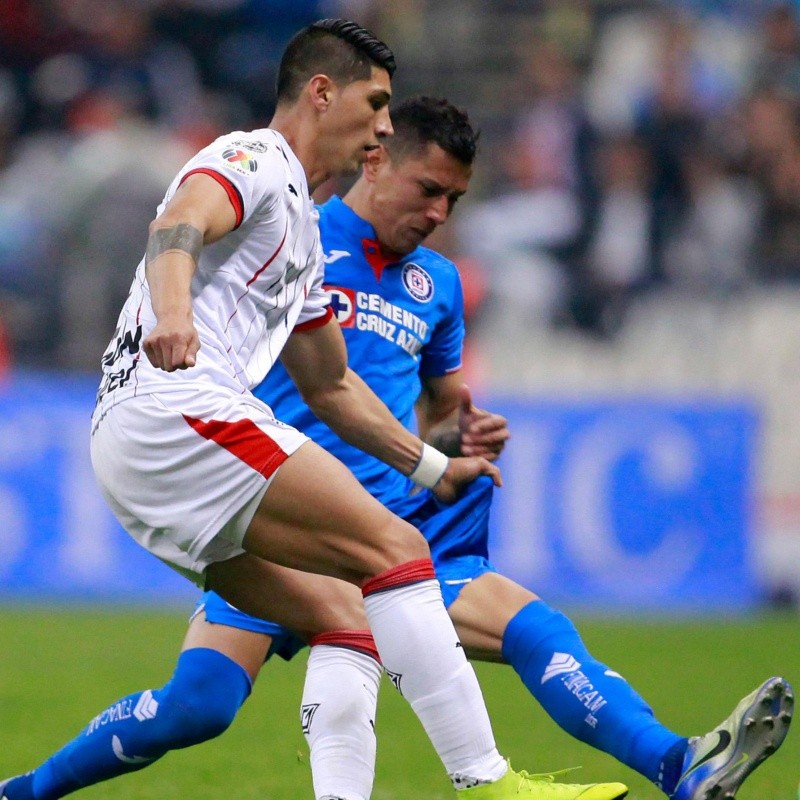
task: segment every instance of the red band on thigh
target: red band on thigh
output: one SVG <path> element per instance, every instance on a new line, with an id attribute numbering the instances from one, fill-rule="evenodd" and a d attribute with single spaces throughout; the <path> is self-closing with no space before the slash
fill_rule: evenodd
<path id="1" fill-rule="evenodd" d="M 199 434 L 208 440 L 215 442 L 268 479 L 288 457 L 278 444 L 251 420 L 245 419 L 234 421 L 211 420 L 207 422 L 183 414 L 187 423 Z"/>
<path id="2" fill-rule="evenodd" d="M 362 591 L 363 596 L 389 590 L 435 578 L 433 563 L 429 557 L 410 561 L 392 568 L 370 579 L 363 584 Z"/>
<path id="3" fill-rule="evenodd" d="M 367 630 L 342 630 L 322 633 L 312 637 L 309 642 L 310 646 L 324 645 L 341 647 L 361 652 L 373 658 L 380 664 L 380 658 L 371 631 Z"/>

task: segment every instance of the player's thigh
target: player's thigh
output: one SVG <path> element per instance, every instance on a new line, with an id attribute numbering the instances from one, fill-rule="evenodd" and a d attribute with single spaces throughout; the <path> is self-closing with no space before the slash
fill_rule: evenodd
<path id="1" fill-rule="evenodd" d="M 306 442 L 284 462 L 272 480 L 249 526 L 242 545 L 246 551 L 293 568 L 326 574 L 360 584 L 365 579 L 407 561 L 430 556 L 427 544 L 417 530 L 390 512 L 366 492 L 344 465 L 313 442 Z"/>
<path id="2" fill-rule="evenodd" d="M 207 621 L 203 611 L 192 617 L 182 647 L 182 651 L 198 648 L 209 648 L 221 653 L 237 663 L 247 672 L 253 682 L 256 679 L 264 663 L 272 641 L 271 636 L 253 631 L 227 625 L 213 624 Z"/>
<path id="3" fill-rule="evenodd" d="M 454 602 L 449 606 L 448 611 L 467 654 L 471 658 L 488 661 L 502 661 L 502 643 L 505 630 L 511 619 L 526 605 L 537 598 L 535 594 L 506 577 L 494 572 L 486 572 L 465 585 Z"/>
<path id="4" fill-rule="evenodd" d="M 245 554 L 229 560 L 212 564 L 207 571 L 208 588 L 214 591 L 240 611 L 260 619 L 268 620 L 292 631 L 306 641 L 319 633 L 343 630 L 362 630 L 368 627 L 360 591 L 350 583 L 330 577 L 303 572 L 271 563 L 250 554 Z"/>

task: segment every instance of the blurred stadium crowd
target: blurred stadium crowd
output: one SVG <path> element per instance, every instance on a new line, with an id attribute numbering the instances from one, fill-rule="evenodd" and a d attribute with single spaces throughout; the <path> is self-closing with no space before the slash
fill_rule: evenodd
<path id="1" fill-rule="evenodd" d="M 755 285 L 790 284 L 800 279 L 800 23 L 796 6 L 764 0 L 664 2 L 611 0 L 246 0 L 1 0 L 0 30 L 0 361 L 6 364 L 95 370 L 143 247 L 144 231 L 169 179 L 189 155 L 220 132 L 262 126 L 270 119 L 277 59 L 291 32 L 320 16 L 351 16 L 383 36 L 399 57 L 395 96 L 419 92 L 442 94 L 467 107 L 482 130 L 482 153 L 472 189 L 451 224 L 431 242 L 461 264 L 477 329 L 494 321 L 519 329 L 566 328 L 607 342 L 624 330 L 629 309 L 640 298 L 675 290 L 693 297 L 729 298 Z"/>

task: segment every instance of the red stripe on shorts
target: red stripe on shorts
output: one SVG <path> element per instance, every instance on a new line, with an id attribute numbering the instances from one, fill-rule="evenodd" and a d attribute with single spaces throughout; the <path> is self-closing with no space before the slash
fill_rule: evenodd
<path id="1" fill-rule="evenodd" d="M 314 636 L 309 642 L 310 646 L 323 645 L 342 647 L 364 653 L 380 663 L 380 658 L 371 631 L 367 630 L 342 630 L 322 633 Z"/>
<path id="2" fill-rule="evenodd" d="M 435 579 L 435 573 L 432 560 L 427 558 L 410 561 L 392 568 L 366 581 L 362 587 L 362 595 L 365 597 L 371 594 L 398 588 L 431 579 Z"/>
<path id="3" fill-rule="evenodd" d="M 233 422 L 216 420 L 206 422 L 184 415 L 183 416 L 187 423 L 198 433 L 206 439 L 215 442 L 268 479 L 288 457 L 278 444 L 259 428 L 252 420 L 244 419 Z"/>

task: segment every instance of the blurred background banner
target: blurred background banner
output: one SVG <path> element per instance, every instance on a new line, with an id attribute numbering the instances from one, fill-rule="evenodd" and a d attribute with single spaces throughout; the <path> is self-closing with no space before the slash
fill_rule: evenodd
<path id="1" fill-rule="evenodd" d="M 505 487 L 498 492 L 494 509 L 491 551 L 500 570 L 556 604 L 582 605 L 591 610 L 713 612 L 751 608 L 758 597 L 752 557 L 751 501 L 753 490 L 753 462 L 758 430 L 756 411 L 748 404 L 712 400 L 700 401 L 628 400 L 493 403 L 508 417 L 513 438 L 503 458 Z"/>
<path id="2" fill-rule="evenodd" d="M 757 415 L 749 405 L 712 400 L 697 403 L 658 400 L 548 401 L 485 398 L 485 405 L 507 415 L 514 438 L 502 460 L 506 487 L 498 492 L 493 518 L 492 551 L 500 570 L 553 601 L 603 610 L 713 611 L 750 608 L 757 597 L 751 555 L 750 507 L 754 453 L 757 441 Z M 112 600 L 146 602 L 188 602 L 196 594 L 191 585 L 139 548 L 117 524 L 96 487 L 88 455 L 89 421 L 96 386 L 93 378 L 25 373 L 3 383 L 0 393 L 0 600 Z"/>
<path id="3" fill-rule="evenodd" d="M 188 602 L 197 595 L 190 584 L 137 545 L 117 523 L 97 488 L 89 457 L 90 417 L 97 385 L 96 379 L 47 375 L 37 376 L 24 374 L 0 385 L 0 600 L 31 601 L 84 600 L 134 600 L 139 603 Z"/>

